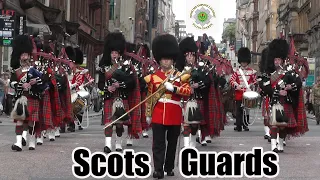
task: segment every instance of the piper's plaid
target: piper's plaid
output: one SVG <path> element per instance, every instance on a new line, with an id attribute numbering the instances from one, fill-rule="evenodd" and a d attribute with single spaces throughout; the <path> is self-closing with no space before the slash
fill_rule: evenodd
<path id="1" fill-rule="evenodd" d="M 69 83 L 65 83 L 67 84 L 67 87 L 65 91 L 59 93 L 60 97 L 61 106 L 62 108 L 62 112 L 64 116 L 63 117 L 63 121 L 67 123 L 72 122 L 74 121 L 73 116 L 72 108 L 71 97 L 71 92 L 70 88 Z M 65 74 L 64 78 L 66 78 L 66 82 L 69 82 L 67 77 Z"/>
<path id="2" fill-rule="evenodd" d="M 44 93 L 43 97 L 40 101 L 40 115 L 41 129 L 44 130 L 48 129 L 49 128 L 53 128 L 53 119 L 52 114 L 51 99 L 49 90 L 46 90 Z"/>
<path id="3" fill-rule="evenodd" d="M 136 108 L 130 113 L 132 129 L 131 134 L 130 132 L 131 137 L 139 138 L 139 134 L 142 132 L 141 117 L 141 108 L 140 106 Z M 132 108 L 139 104 L 141 100 L 141 96 L 140 92 L 139 81 L 137 75 L 133 66 L 131 66 L 131 69 L 134 73 L 136 81 L 136 85 L 135 89 L 131 92 L 128 98 L 128 103 L 130 108 Z"/>
<path id="4" fill-rule="evenodd" d="M 147 123 L 146 118 L 146 114 L 144 113 L 146 110 L 146 105 L 144 102 L 141 106 L 141 113 L 142 111 L 141 116 L 141 122 L 142 130 L 148 130 L 152 127 Z M 141 95 L 141 100 L 144 100 L 147 96 L 147 94 L 144 90 Z"/>
<path id="5" fill-rule="evenodd" d="M 57 83 L 55 78 L 54 77 L 56 76 L 51 76 L 51 81 L 53 85 L 53 89 L 50 90 L 50 94 L 51 106 L 52 104 L 51 109 L 53 115 L 54 115 L 52 119 L 54 128 L 55 127 L 58 127 L 60 124 L 63 118 L 63 115 L 60 103 L 58 87 L 57 88 Z"/>
<path id="6" fill-rule="evenodd" d="M 308 126 L 306 111 L 304 101 L 304 93 L 302 89 L 300 89 L 298 104 L 298 105 L 293 111 L 296 118 L 296 127 L 293 129 L 291 129 L 287 130 L 288 134 L 289 134 L 292 136 L 300 136 L 304 134 L 309 131 Z"/>
<path id="7" fill-rule="evenodd" d="M 222 117 L 221 112 L 222 114 L 220 107 L 219 109 L 219 104 L 221 107 L 221 103 L 217 101 L 220 98 L 218 94 L 218 91 L 215 86 L 214 83 L 211 83 L 209 92 L 208 105 L 208 112 L 207 110 L 208 115 L 208 119 L 206 119 L 207 123 L 208 135 L 213 136 L 220 136 L 222 122 L 221 121 Z M 214 82 L 212 78 L 211 77 L 212 82 Z M 207 135 L 203 135 L 204 138 Z"/>

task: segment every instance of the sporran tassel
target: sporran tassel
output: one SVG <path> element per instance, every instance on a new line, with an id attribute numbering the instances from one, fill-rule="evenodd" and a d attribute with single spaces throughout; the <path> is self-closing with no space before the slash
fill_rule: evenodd
<path id="1" fill-rule="evenodd" d="M 112 116 L 114 119 L 118 119 L 120 117 L 124 114 L 126 113 L 126 111 L 124 107 L 123 100 L 120 98 L 116 98 L 113 103 L 112 110 Z M 121 121 L 125 121 L 129 120 L 129 116 L 127 115 L 122 118 L 121 117 Z"/>
<path id="2" fill-rule="evenodd" d="M 272 119 L 271 117 L 272 122 L 270 123 L 271 125 L 282 126 L 287 126 L 288 119 L 285 115 L 284 113 L 284 109 L 282 105 L 278 102 L 278 103 L 273 105 L 272 108 Z"/>
<path id="3" fill-rule="evenodd" d="M 185 114 L 184 119 L 185 123 L 190 124 L 198 124 L 200 120 L 199 119 L 197 116 L 198 116 L 200 112 L 198 108 L 197 102 L 194 100 L 189 100 L 186 105 L 185 108 Z M 197 112 L 199 111 L 199 113 Z"/>
<path id="4" fill-rule="evenodd" d="M 14 107 L 11 113 L 11 118 L 17 120 L 25 120 L 29 115 L 28 109 L 27 107 L 27 103 L 28 101 L 26 97 L 25 96 L 21 96 L 15 103 Z"/>

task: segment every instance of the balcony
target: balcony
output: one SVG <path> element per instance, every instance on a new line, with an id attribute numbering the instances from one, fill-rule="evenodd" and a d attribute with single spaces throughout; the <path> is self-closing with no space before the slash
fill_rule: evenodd
<path id="1" fill-rule="evenodd" d="M 102 8 L 102 4 L 101 4 L 100 0 L 89 0 L 89 7 L 94 10 L 96 10 Z"/>

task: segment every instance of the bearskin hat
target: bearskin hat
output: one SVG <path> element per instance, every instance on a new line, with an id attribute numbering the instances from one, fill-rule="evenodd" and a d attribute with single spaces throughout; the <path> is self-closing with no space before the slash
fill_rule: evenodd
<path id="1" fill-rule="evenodd" d="M 26 53 L 31 54 L 33 50 L 33 45 L 32 41 L 29 36 L 25 35 L 18 35 L 13 41 L 12 47 L 13 49 L 11 57 L 11 62 L 10 64 L 11 68 L 16 69 L 20 67 L 20 58 L 21 54 Z"/>
<path id="2" fill-rule="evenodd" d="M 104 52 L 108 52 L 110 56 L 111 51 L 117 51 L 122 55 L 126 47 L 126 42 L 125 38 L 123 34 L 119 32 L 113 32 L 108 34 L 105 40 L 105 43 L 104 48 L 105 48 Z"/>
<path id="3" fill-rule="evenodd" d="M 150 49 L 148 45 L 147 44 L 143 44 L 144 49 L 145 47 L 146 55 L 147 57 L 145 58 L 150 58 L 151 57 L 150 53 Z"/>
<path id="4" fill-rule="evenodd" d="M 74 48 L 70 46 L 69 46 L 65 48 L 65 51 L 67 55 L 70 60 L 75 61 L 76 59 L 76 54 Z"/>
<path id="5" fill-rule="evenodd" d="M 238 62 L 239 64 L 243 62 L 245 62 L 249 64 L 251 63 L 251 54 L 250 50 L 246 47 L 241 47 L 238 51 Z"/>
<path id="6" fill-rule="evenodd" d="M 131 53 L 135 53 L 136 49 L 136 45 L 132 43 L 127 42 L 126 45 L 126 49 L 125 47 L 126 52 Z"/>
<path id="7" fill-rule="evenodd" d="M 282 39 L 275 39 L 269 44 L 268 49 L 267 62 L 265 65 L 266 67 L 266 71 L 269 73 L 271 73 L 275 71 L 274 59 L 276 58 L 280 58 L 284 60 L 287 58 L 289 49 L 289 45 L 286 40 Z"/>
<path id="8" fill-rule="evenodd" d="M 157 36 L 153 41 L 152 46 L 152 50 L 155 60 L 159 63 L 162 58 L 169 58 L 174 60 L 175 61 L 177 57 L 178 57 L 180 52 L 178 43 L 176 39 L 173 35 L 168 34 L 164 34 L 164 35 Z"/>
<path id="9" fill-rule="evenodd" d="M 126 42 L 125 38 L 123 34 L 119 32 L 112 32 L 114 33 L 110 33 L 106 36 L 104 46 L 103 56 L 100 61 L 99 64 L 100 67 L 104 66 L 108 66 L 112 65 L 111 58 L 111 52 L 114 51 L 118 51 L 120 54 L 121 55 L 123 54 L 126 48 Z"/>
<path id="10" fill-rule="evenodd" d="M 76 57 L 75 62 L 75 64 L 79 65 L 83 64 L 84 59 L 83 56 L 83 52 L 79 49 L 81 48 L 77 48 L 73 49 L 75 50 Z"/>
<path id="11" fill-rule="evenodd" d="M 262 50 L 261 55 L 261 59 L 259 63 L 259 68 L 261 73 L 266 73 L 267 62 L 268 54 L 268 50 L 270 49 L 266 48 Z"/>
<path id="12" fill-rule="evenodd" d="M 193 37 L 187 37 L 181 41 L 179 45 L 180 51 L 180 52 L 184 54 L 188 52 L 197 52 L 198 48 L 195 42 Z"/>

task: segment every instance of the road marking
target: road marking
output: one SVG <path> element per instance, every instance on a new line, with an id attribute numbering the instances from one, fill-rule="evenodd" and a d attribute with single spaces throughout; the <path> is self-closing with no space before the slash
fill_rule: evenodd
<path id="1" fill-rule="evenodd" d="M 310 146 L 310 144 L 305 144 L 308 146 Z"/>
<path id="2" fill-rule="evenodd" d="M 80 143 L 75 143 L 77 145 Z"/>
<path id="3" fill-rule="evenodd" d="M 59 151 L 62 153 L 64 153 L 64 151 Z"/>
<path id="4" fill-rule="evenodd" d="M 245 144 L 240 144 L 238 145 L 243 146 Z"/>

